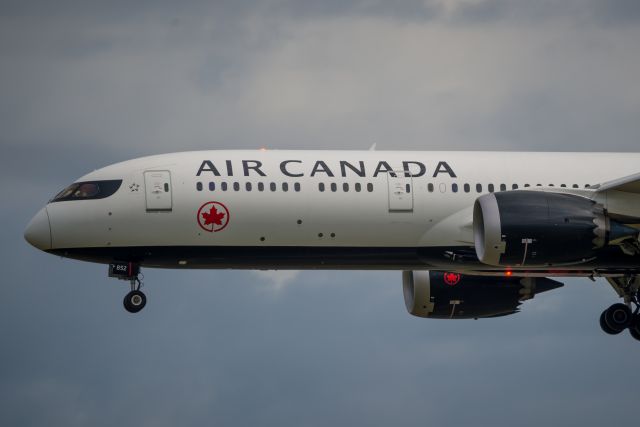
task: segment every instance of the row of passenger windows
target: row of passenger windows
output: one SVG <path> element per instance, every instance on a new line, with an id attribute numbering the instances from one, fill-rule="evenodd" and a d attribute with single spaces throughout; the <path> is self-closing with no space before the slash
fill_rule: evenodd
<path id="1" fill-rule="evenodd" d="M 273 182 L 266 184 L 262 182 L 255 184 L 248 182 L 243 185 L 238 182 L 228 183 L 223 181 L 219 183 L 211 182 L 207 183 L 197 182 L 196 187 L 197 191 L 203 191 L 207 187 L 209 191 L 241 191 L 241 189 L 249 192 L 255 189 L 260 192 L 268 190 L 272 192 L 279 191 L 288 192 L 292 185 L 286 182 L 279 184 Z M 361 191 L 373 192 L 374 188 L 373 183 L 360 184 L 362 183 L 356 183 L 351 186 L 349 183 L 343 183 L 340 187 L 343 192 L 350 192 L 352 187 L 355 192 L 363 192 Z M 337 183 L 332 183 L 327 185 L 324 183 L 318 183 L 318 191 L 323 192 L 328 191 L 337 192 L 339 187 Z M 296 182 L 292 184 L 293 191 L 297 192 L 301 192 L 301 184 Z"/>
<path id="2" fill-rule="evenodd" d="M 262 182 L 255 184 L 247 181 L 243 186 L 238 182 L 228 183 L 223 181 L 219 183 L 211 182 L 206 184 L 209 191 L 241 191 L 241 187 L 246 191 L 253 191 L 255 187 L 260 193 L 266 190 L 273 192 L 279 191 L 288 192 L 291 188 L 295 192 L 301 192 L 301 184 L 297 182 L 291 185 L 286 182 L 279 184 L 272 182 L 267 184 Z M 344 183 L 340 185 L 336 183 L 325 184 L 320 182 L 317 189 L 321 192 L 329 191 L 337 192 L 339 188 L 344 192 L 354 191 L 359 192 L 365 191 L 370 192 L 374 192 L 374 185 L 370 183 L 363 184 L 359 183 L 352 184 Z M 453 183 L 450 190 L 455 193 L 462 191 L 466 193 L 472 192 L 472 185 L 468 183 L 462 184 Z M 491 193 L 498 191 L 507 191 L 508 188 L 506 184 L 501 184 L 497 186 L 493 184 L 488 184 L 487 191 Z M 474 186 L 474 191 L 481 194 L 484 190 L 484 185 L 479 183 Z M 196 187 L 197 191 L 203 191 L 205 188 L 205 183 L 197 182 Z M 435 192 L 435 185 L 432 183 L 428 183 L 427 188 L 428 192 Z M 447 191 L 447 185 L 443 183 L 439 187 L 441 192 Z M 518 184 L 513 184 L 510 190 L 517 190 L 520 188 Z M 408 183 L 406 186 L 406 193 L 411 193 L 411 187 Z M 581 187 L 577 184 L 573 184 L 572 188 L 576 189 Z M 530 188 L 531 184 L 524 184 L 523 188 Z M 569 188 L 565 183 L 559 186 L 563 188 Z M 588 188 L 591 186 L 587 184 L 583 188 Z M 537 184 L 536 187 L 542 187 L 542 184 Z M 552 183 L 548 187 L 555 187 Z"/>
<path id="3" fill-rule="evenodd" d="M 455 193 L 462 191 L 469 194 L 472 190 L 471 184 L 466 183 L 462 185 L 455 183 L 451 184 L 451 191 Z M 488 184 L 487 189 L 488 192 L 492 193 L 498 190 L 501 191 L 507 191 L 508 188 L 506 184 L 501 184 L 497 186 L 493 184 Z M 479 184 L 475 184 L 475 191 L 478 193 L 482 193 L 484 188 L 483 185 L 478 183 Z M 435 192 L 435 186 L 430 182 L 427 187 L 429 192 Z M 513 184 L 510 190 L 517 190 L 520 188 L 518 184 Z M 446 184 L 440 184 L 440 189 L 442 192 L 446 191 Z M 581 187 L 577 184 L 573 184 L 572 188 L 577 189 Z M 533 185 L 528 184 L 524 184 L 523 188 L 529 188 Z M 568 188 L 567 184 L 561 184 L 560 188 Z M 536 184 L 535 187 L 543 187 L 543 184 Z M 548 187 L 555 187 L 555 184 L 549 184 Z M 589 183 L 583 187 L 586 188 L 590 188 Z"/>
<path id="4" fill-rule="evenodd" d="M 353 190 L 356 192 L 363 192 L 363 185 L 360 183 L 355 183 L 353 186 Z M 338 183 L 332 183 L 328 186 L 331 192 L 338 192 Z M 351 187 L 349 183 L 344 183 L 340 186 L 343 192 L 349 192 Z M 373 192 L 374 188 L 373 183 L 366 183 L 366 192 Z M 328 190 L 324 183 L 319 183 L 318 188 L 320 192 L 324 192 Z"/>
<path id="5" fill-rule="evenodd" d="M 265 183 L 260 182 L 255 185 L 256 190 L 262 192 L 268 188 L 272 193 L 280 189 L 284 192 L 288 192 L 290 189 L 290 184 L 286 182 L 282 183 L 279 185 L 274 182 L 269 183 L 268 187 Z M 223 181 L 218 184 L 219 185 L 218 189 L 221 191 L 241 191 L 241 184 L 238 182 L 228 183 Z M 254 185 L 250 182 L 246 182 L 244 185 L 244 190 L 249 191 L 253 191 Z M 208 191 L 216 191 L 216 182 L 208 182 Z M 301 184 L 296 182 L 292 185 L 293 191 L 300 192 L 301 188 Z M 204 184 L 201 182 L 197 182 L 196 187 L 197 191 L 204 191 Z"/>

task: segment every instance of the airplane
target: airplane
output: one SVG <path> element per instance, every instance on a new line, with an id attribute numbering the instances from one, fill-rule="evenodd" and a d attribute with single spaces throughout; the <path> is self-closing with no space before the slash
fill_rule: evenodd
<path id="1" fill-rule="evenodd" d="M 266 150 L 197 151 L 148 156 L 111 165 L 85 175 L 53 197 L 33 218 L 25 230 L 25 239 L 36 248 L 58 256 L 108 265 L 109 276 L 128 282 L 131 288 L 123 300 L 126 311 L 137 314 L 146 304 L 146 295 L 141 291 L 140 268 L 205 269 L 272 269 L 401 270 L 405 305 L 410 314 L 424 318 L 457 319 L 493 318 L 517 313 L 522 303 L 540 293 L 564 286 L 557 277 L 606 278 L 622 301 L 605 309 L 599 319 L 603 331 L 614 336 L 626 330 L 640 341 L 640 153 L 579 153 Z"/>

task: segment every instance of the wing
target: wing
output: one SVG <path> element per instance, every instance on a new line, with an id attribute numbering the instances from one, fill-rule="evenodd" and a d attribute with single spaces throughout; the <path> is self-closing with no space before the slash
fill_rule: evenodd
<path id="1" fill-rule="evenodd" d="M 640 194 L 640 173 L 621 178 L 610 181 L 594 186 L 589 188 L 596 190 L 597 193 L 600 193 L 613 190 L 618 191 L 637 194 Z"/>

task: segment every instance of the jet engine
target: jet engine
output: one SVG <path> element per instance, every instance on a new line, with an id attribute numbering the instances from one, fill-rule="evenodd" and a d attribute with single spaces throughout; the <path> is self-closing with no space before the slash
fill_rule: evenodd
<path id="1" fill-rule="evenodd" d="M 561 287 L 562 283 L 546 278 L 528 278 L 477 276 L 448 272 L 422 271 L 404 271 L 403 276 L 403 290 L 406 307 L 409 313 L 415 316 L 425 318 L 454 319 L 484 318 L 497 317 L 517 313 L 523 301 L 533 298 L 536 294 Z"/>
<path id="2" fill-rule="evenodd" d="M 534 191 L 513 191 L 489 194 L 479 197 L 475 204 L 473 226 L 476 253 L 481 262 L 494 266 L 522 266 L 535 267 L 576 264 L 584 262 L 595 256 L 597 251 L 615 241 L 638 235 L 638 230 L 610 219 L 601 205 L 587 198 L 569 194 Z"/>

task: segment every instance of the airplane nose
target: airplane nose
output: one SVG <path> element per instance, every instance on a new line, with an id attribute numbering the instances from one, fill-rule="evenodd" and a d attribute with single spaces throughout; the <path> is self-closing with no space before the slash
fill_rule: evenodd
<path id="1" fill-rule="evenodd" d="M 46 250 L 51 249 L 52 245 L 51 232 L 48 214 L 45 206 L 35 215 L 28 225 L 24 233 L 25 239 L 33 246 L 41 250 Z"/>

